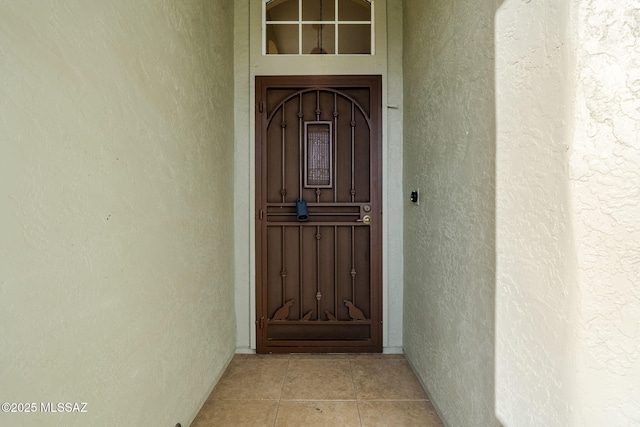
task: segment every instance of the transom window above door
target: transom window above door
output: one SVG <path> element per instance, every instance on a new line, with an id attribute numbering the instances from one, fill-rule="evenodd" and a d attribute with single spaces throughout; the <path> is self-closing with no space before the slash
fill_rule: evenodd
<path id="1" fill-rule="evenodd" d="M 318 54 L 335 55 L 370 55 L 374 53 L 373 20 L 373 0 L 264 0 L 263 5 L 263 55 L 314 55 Z"/>

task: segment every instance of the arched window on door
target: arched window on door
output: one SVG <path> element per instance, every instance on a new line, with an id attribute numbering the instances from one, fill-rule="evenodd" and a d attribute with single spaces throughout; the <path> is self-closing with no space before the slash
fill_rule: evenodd
<path id="1" fill-rule="evenodd" d="M 339 55 L 370 55 L 374 53 L 374 9 L 373 0 L 264 0 L 263 5 L 263 55 L 314 55 L 318 54 Z"/>

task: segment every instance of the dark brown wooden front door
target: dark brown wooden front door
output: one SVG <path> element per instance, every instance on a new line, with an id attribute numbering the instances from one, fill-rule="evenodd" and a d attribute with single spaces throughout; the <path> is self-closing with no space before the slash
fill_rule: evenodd
<path id="1" fill-rule="evenodd" d="M 381 76 L 279 76 L 256 78 L 256 170 L 257 320 L 257 349 L 258 353 L 311 352 L 378 352 L 382 351 L 381 232 L 382 219 L 381 204 Z"/>

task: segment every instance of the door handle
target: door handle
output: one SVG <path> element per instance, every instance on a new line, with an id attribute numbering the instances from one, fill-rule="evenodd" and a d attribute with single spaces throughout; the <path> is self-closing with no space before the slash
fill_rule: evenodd
<path id="1" fill-rule="evenodd" d="M 371 222 L 371 216 L 369 215 L 365 215 L 363 218 L 355 220 L 357 221 L 355 222 L 361 222 L 366 225 L 370 224 Z"/>

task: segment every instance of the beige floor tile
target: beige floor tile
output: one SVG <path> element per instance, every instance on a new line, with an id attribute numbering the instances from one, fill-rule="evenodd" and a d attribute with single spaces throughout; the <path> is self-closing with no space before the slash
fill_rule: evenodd
<path id="1" fill-rule="evenodd" d="M 349 359 L 298 359 L 291 357 L 289 364 L 282 393 L 282 400 L 355 400 L 355 393 L 352 378 Z"/>
<path id="2" fill-rule="evenodd" d="M 360 400 L 374 400 L 379 399 L 402 400 L 429 400 L 414 374 L 409 364 L 403 359 L 374 359 L 359 359 L 351 361 L 352 368 L 357 398 Z"/>
<path id="3" fill-rule="evenodd" d="M 288 358 L 272 358 L 260 357 L 254 358 L 234 357 L 229 366 L 211 394 L 210 399 L 221 400 L 266 399 L 279 399 L 280 397 L 288 363 Z"/>
<path id="4" fill-rule="evenodd" d="M 227 427 L 231 426 L 236 427 L 256 427 L 273 426 L 277 414 L 278 401 L 229 401 L 213 400 L 209 399 L 205 404 L 190 427 L 207 427 L 222 426 Z"/>
<path id="5" fill-rule="evenodd" d="M 276 422 L 276 427 L 293 427 L 302 426 L 306 427 L 317 426 L 321 426 L 360 427 L 360 422 L 358 411 L 357 402 L 353 401 L 322 401 L 318 402 L 308 401 L 296 402 L 298 401 L 282 401 L 278 410 Z"/>
<path id="6" fill-rule="evenodd" d="M 193 423 L 191 427 L 226 426 L 302 426 L 307 427 L 319 425 L 350 426 L 391 426 L 411 426 L 442 427 L 437 415 L 409 365 L 403 355 L 360 354 L 356 355 L 325 355 L 305 354 L 301 355 L 239 355 L 235 357 Z"/>
<path id="7" fill-rule="evenodd" d="M 429 401 L 360 401 L 358 404 L 360 413 L 360 417 L 363 427 L 444 427 Z"/>

